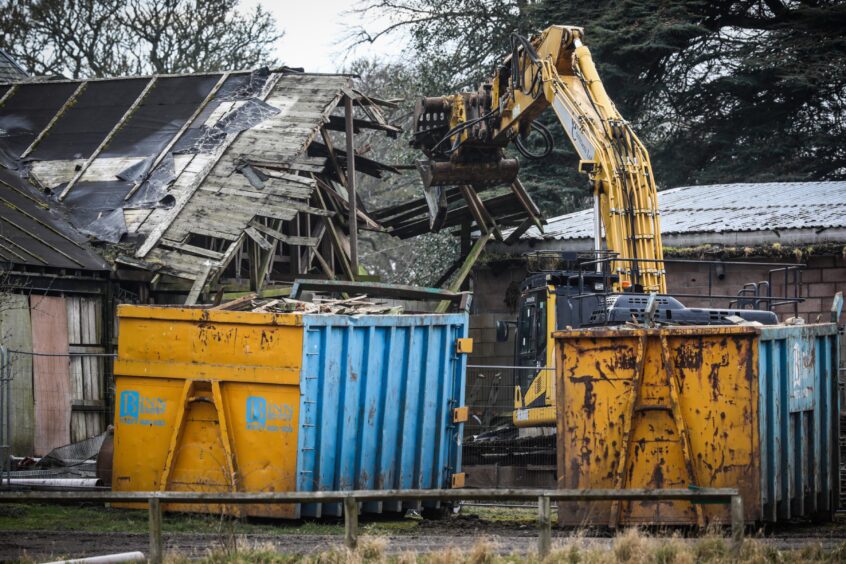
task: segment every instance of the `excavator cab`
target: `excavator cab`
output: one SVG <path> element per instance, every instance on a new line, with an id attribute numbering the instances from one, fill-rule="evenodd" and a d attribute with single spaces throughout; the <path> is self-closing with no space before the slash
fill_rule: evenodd
<path id="1" fill-rule="evenodd" d="M 613 258 L 602 252 L 588 253 L 538 251 L 524 254 L 530 272 L 521 284 L 518 301 L 514 356 L 515 361 L 514 422 L 517 427 L 550 426 L 555 424 L 554 401 L 554 369 L 555 363 L 552 333 L 559 330 L 649 322 L 645 312 L 650 297 L 637 286 L 630 286 L 623 292 L 613 291 L 620 279 L 609 270 Z M 769 326 L 778 322 L 777 315 L 771 311 L 731 308 L 688 308 L 672 296 L 656 295 L 653 321 L 681 325 L 715 325 L 732 324 L 735 317 Z M 499 336 L 507 340 L 508 332 L 498 331 Z"/>

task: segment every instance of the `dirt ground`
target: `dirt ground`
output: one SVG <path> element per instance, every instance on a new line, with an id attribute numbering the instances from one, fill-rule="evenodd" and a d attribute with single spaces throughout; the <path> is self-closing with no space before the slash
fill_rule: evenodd
<path id="1" fill-rule="evenodd" d="M 519 512 L 492 509 L 478 510 L 467 509 L 461 514 L 438 520 L 414 520 L 408 528 L 410 519 L 361 521 L 364 534 L 375 534 L 387 539 L 387 553 L 436 551 L 451 546 L 469 551 L 479 538 L 489 538 L 502 554 L 524 554 L 536 550 L 537 534 L 531 511 Z M 342 542 L 342 527 L 336 520 L 320 523 L 275 525 L 266 523 L 241 525 L 212 533 L 199 531 L 215 530 L 210 526 L 196 530 L 164 533 L 166 551 L 189 557 L 202 557 L 213 551 L 236 546 L 240 548 L 273 547 L 283 554 L 309 554 L 323 551 Z M 70 557 L 81 557 L 139 550 L 147 554 L 149 539 L 145 532 L 122 532 L 118 530 L 85 531 L 85 523 L 74 523 L 70 530 L 16 530 L 13 522 L 4 522 L 0 534 L 0 561 L 31 560 L 39 561 Z M 782 525 L 768 530 L 748 531 L 749 536 L 763 537 L 780 549 L 800 549 L 811 543 L 818 543 L 826 550 L 846 542 L 846 515 L 839 515 L 835 523 Z M 562 546 L 577 543 L 581 546 L 599 548 L 611 545 L 612 539 L 609 531 L 576 531 L 555 529 L 554 545 Z M 686 535 L 686 530 L 650 532 L 655 536 Z M 143 530 L 143 521 L 125 523 L 128 530 Z M 116 522 L 114 528 L 121 529 L 123 513 L 109 513 Z M 20 519 L 21 526 L 28 528 L 38 525 L 36 521 Z M 103 528 L 89 519 L 90 527 Z"/>

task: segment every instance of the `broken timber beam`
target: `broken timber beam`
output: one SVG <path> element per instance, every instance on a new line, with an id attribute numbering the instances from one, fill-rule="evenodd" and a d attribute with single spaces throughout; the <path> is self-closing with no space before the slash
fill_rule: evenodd
<path id="1" fill-rule="evenodd" d="M 348 258 L 335 225 L 332 217 L 327 215 L 322 218 L 325 223 L 330 236 L 330 240 L 336 251 L 338 259 L 341 265 L 342 270 L 349 280 L 353 280 L 354 278 Z M 320 190 L 316 190 L 315 193 L 321 206 L 328 211 L 327 205 Z M 316 179 L 314 175 L 311 176 Z"/>
<path id="2" fill-rule="evenodd" d="M 487 233 L 480 236 L 476 241 L 465 259 L 454 280 L 448 289 L 450 292 L 457 293 L 472 269 L 482 252 L 485 246 L 492 236 L 492 233 Z M 449 301 L 442 301 L 436 308 L 435 313 L 445 313 L 449 307 Z"/>
<path id="3" fill-rule="evenodd" d="M 250 221 L 249 226 L 265 235 L 283 243 L 293 246 L 304 246 L 313 247 L 317 245 L 319 241 L 313 237 L 308 237 L 289 235 L 283 233 L 254 219 Z"/>
<path id="4" fill-rule="evenodd" d="M 292 288 L 291 297 L 297 299 L 303 291 L 312 291 L 328 293 L 365 294 L 369 297 L 377 297 L 393 299 L 432 301 L 460 302 L 464 294 L 438 288 L 434 288 L 373 282 L 320 280 L 311 280 L 297 279 Z"/>
<path id="5" fill-rule="evenodd" d="M 351 270 L 354 277 L 358 275 L 359 271 L 358 262 L 358 225 L 355 168 L 355 162 L 356 158 L 354 144 L 353 119 L 353 99 L 348 94 L 345 99 L 346 137 L 347 169 L 347 189 L 348 197 L 349 213 L 350 261 Z"/>

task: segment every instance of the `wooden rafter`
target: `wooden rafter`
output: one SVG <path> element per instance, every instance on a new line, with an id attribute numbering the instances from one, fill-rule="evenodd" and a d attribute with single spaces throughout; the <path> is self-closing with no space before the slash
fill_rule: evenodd
<path id="1" fill-rule="evenodd" d="M 20 160 L 26 158 L 40 143 L 52 128 L 64 114 L 66 110 L 74 104 L 82 93 L 87 88 L 88 82 L 83 80 L 54 115 L 48 123 L 20 156 Z"/>
<path id="2" fill-rule="evenodd" d="M 149 93 L 157 83 L 158 77 L 154 76 L 147 83 L 143 90 L 126 111 L 93 152 L 83 164 L 78 171 L 57 198 L 62 201 L 86 172 L 93 162 L 108 145 L 131 117 Z"/>
<path id="3" fill-rule="evenodd" d="M 126 202 L 134 195 L 146 179 L 146 178 L 161 162 L 172 149 L 194 121 L 202 112 L 217 93 L 232 73 L 224 72 L 200 104 L 191 115 L 183 124 L 177 132 L 158 154 L 149 168 L 147 174 L 136 182 L 124 198 Z"/>

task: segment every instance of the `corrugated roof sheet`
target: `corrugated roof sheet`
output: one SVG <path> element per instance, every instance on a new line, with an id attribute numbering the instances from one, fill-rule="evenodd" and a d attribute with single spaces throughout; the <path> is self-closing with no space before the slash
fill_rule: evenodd
<path id="1" fill-rule="evenodd" d="M 827 182 L 785 182 L 725 184 L 681 187 L 658 192 L 661 220 L 662 234 L 715 233 L 846 227 L 846 182 L 831 181 Z M 593 236 L 593 210 L 589 209 L 551 218 L 542 235 L 534 227 L 523 235 L 522 239 L 552 239 L 556 240 L 589 239 Z"/>
<path id="2" fill-rule="evenodd" d="M 15 82 L 27 78 L 27 74 L 14 59 L 1 49 L 0 50 L 0 83 L 5 82 Z"/>

